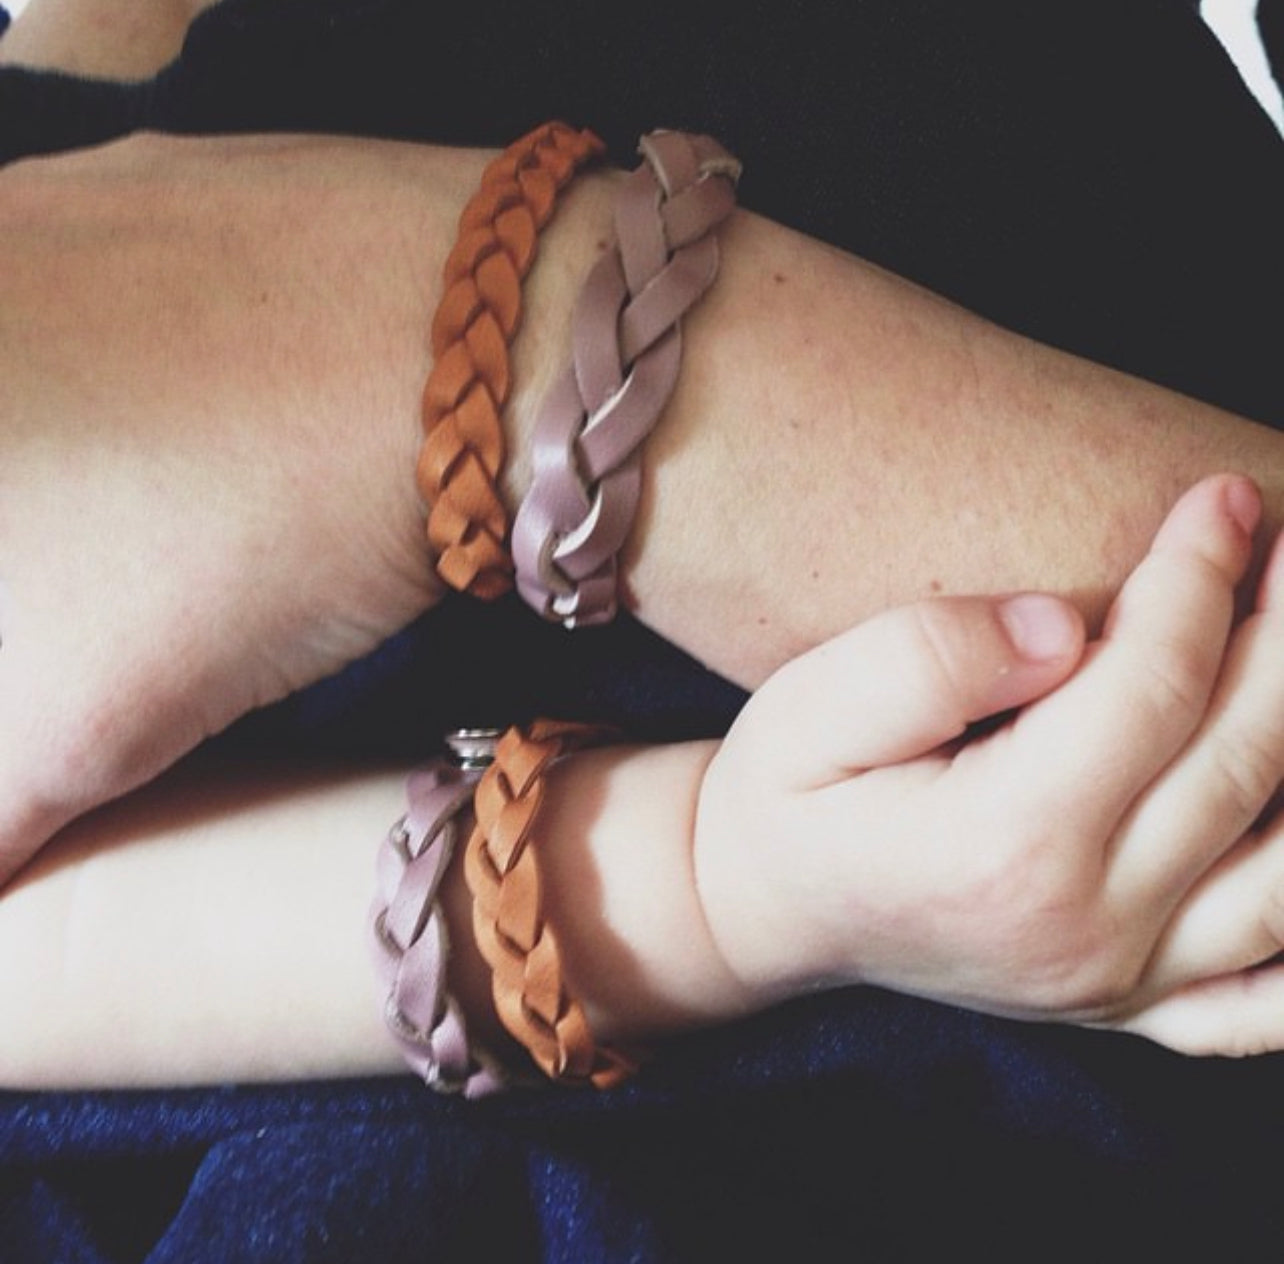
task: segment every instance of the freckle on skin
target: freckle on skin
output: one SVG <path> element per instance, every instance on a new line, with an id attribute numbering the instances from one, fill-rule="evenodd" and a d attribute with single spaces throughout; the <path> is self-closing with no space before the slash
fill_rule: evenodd
<path id="1" fill-rule="evenodd" d="M 943 589 L 941 581 L 934 579 L 929 583 L 930 591 L 935 594 L 939 594 Z"/>
<path id="2" fill-rule="evenodd" d="M 773 274 L 773 281 L 777 284 L 782 284 L 786 281 L 786 277 L 784 273 L 778 271 Z"/>

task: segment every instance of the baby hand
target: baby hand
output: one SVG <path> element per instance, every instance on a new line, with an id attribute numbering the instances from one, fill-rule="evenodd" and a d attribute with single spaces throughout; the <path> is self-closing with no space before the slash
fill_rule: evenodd
<path id="1" fill-rule="evenodd" d="M 1261 502 L 1248 480 L 1223 475 L 1198 484 L 1176 505 L 1112 608 L 1103 637 L 1083 650 L 1082 626 L 1070 606 L 1052 597 L 945 598 L 888 611 L 787 665 L 752 698 L 708 770 L 701 796 L 695 844 L 696 879 L 715 940 L 734 973 L 766 1000 L 821 986 L 863 981 L 1009 1016 L 1123 1026 L 1189 1052 L 1248 1052 L 1284 1046 L 1284 971 L 1260 967 L 1284 947 L 1284 830 L 1268 811 L 1284 771 L 1284 559 L 1277 545 L 1250 617 L 1233 627 L 1235 589 L 1246 568 Z M 1016 707 L 1015 717 L 967 741 L 968 725 Z"/>

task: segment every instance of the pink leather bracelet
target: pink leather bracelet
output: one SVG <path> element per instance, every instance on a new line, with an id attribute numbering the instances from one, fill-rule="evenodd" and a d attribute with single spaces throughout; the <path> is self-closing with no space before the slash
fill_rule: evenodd
<path id="1" fill-rule="evenodd" d="M 466 731 L 448 738 L 456 758 L 438 760 L 410 777 L 407 788 L 408 812 L 389 832 L 378 851 L 377 891 L 368 919 L 375 971 L 385 993 L 384 1018 L 408 1065 L 433 1089 L 478 1097 L 503 1088 L 508 1080 L 498 1066 L 470 1046 L 462 1015 L 446 988 L 449 939 L 437 896 L 460 832 L 460 819 L 471 807 L 474 789 L 494 747 L 494 733 Z"/>
<path id="2" fill-rule="evenodd" d="M 639 146 L 645 162 L 627 177 L 614 207 L 616 245 L 595 263 L 577 301 L 572 322 L 572 361 L 542 402 L 533 434 L 531 486 L 516 515 L 511 539 L 517 586 L 525 600 L 542 615 L 570 627 L 607 622 L 617 606 L 616 558 L 632 526 L 641 492 L 640 447 L 657 422 L 675 386 L 681 359 L 680 319 L 713 283 L 719 263 L 715 229 L 733 210 L 740 163 L 710 137 L 660 130 L 643 137 Z"/>

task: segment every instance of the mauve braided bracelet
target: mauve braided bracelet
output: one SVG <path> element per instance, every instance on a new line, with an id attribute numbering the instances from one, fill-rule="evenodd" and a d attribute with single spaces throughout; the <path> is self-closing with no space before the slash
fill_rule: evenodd
<path id="1" fill-rule="evenodd" d="M 513 525 L 512 550 L 518 589 L 529 604 L 546 617 L 570 627 L 606 622 L 614 616 L 617 600 L 616 558 L 633 523 L 641 490 L 640 449 L 673 392 L 681 361 L 680 319 L 713 283 L 719 263 L 715 229 L 733 211 L 740 164 L 711 137 L 659 130 L 643 137 L 639 147 L 645 162 L 627 177 L 614 208 L 616 244 L 594 264 L 577 301 L 572 322 L 572 362 L 543 399 L 532 437 L 532 482 Z"/>
<path id="2" fill-rule="evenodd" d="M 407 787 L 408 813 L 394 825 L 380 847 L 377 865 L 377 893 L 369 915 L 370 940 L 376 972 L 385 993 L 384 1017 L 409 1066 L 434 1089 L 478 1097 L 504 1086 L 505 1078 L 499 1068 L 470 1047 L 461 1013 L 445 988 L 449 942 L 438 900 L 439 887 L 450 862 L 459 831 L 459 818 L 471 806 L 474 788 L 494 749 L 494 733 L 479 730 L 458 732 L 447 739 L 455 758 L 438 760 L 410 777 Z"/>

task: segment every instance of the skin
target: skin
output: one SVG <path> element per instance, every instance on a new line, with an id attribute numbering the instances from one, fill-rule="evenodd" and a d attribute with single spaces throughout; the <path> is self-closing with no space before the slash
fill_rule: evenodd
<path id="1" fill-rule="evenodd" d="M 423 511 L 413 487 L 419 394 L 429 366 L 423 335 L 457 217 L 490 154 L 328 138 L 165 139 L 143 135 L 81 154 L 16 164 L 0 174 L 0 256 L 7 285 L 0 336 L 0 858 L 0 877 L 12 874 L 71 818 L 142 784 L 245 711 L 328 674 L 369 649 L 441 598 L 423 544 Z M 934 594 L 1044 590 L 1072 600 L 1093 629 L 1180 489 L 1216 470 L 1248 471 L 1262 488 L 1268 527 L 1284 507 L 1284 446 L 1272 430 L 1013 336 L 853 258 L 756 216 L 739 212 L 726 232 L 719 283 L 687 321 L 681 384 L 645 454 L 642 511 L 624 557 L 625 598 L 639 618 L 731 679 L 753 688 L 786 661 L 883 609 Z M 514 506 L 525 487 L 527 438 L 544 383 L 567 353 L 569 314 L 579 279 L 607 236 L 613 175 L 578 180 L 543 238 L 516 347 L 506 497 Z"/>
<path id="2" fill-rule="evenodd" d="M 1231 620 L 1259 503 L 1244 479 L 1212 478 L 1182 497 L 1115 604 L 1104 637 L 1086 646 L 1075 608 L 1054 597 L 939 598 L 889 610 L 788 664 L 757 692 L 724 742 L 588 751 L 556 765 L 538 827 L 546 912 L 561 944 L 568 983 L 600 1039 L 648 1041 L 751 1012 L 803 991 L 866 981 L 1018 1018 L 1069 1021 L 1136 1031 L 1188 1052 L 1240 1054 L 1282 1048 L 1279 896 L 1284 887 L 1284 828 L 1270 806 L 1284 766 L 1284 557 L 1278 547 L 1244 621 Z M 0 1083 L 21 1086 L 176 1083 L 396 1070 L 397 1056 L 381 1027 L 362 937 L 332 930 L 364 923 L 373 842 L 403 809 L 402 769 L 231 768 L 200 759 L 144 791 L 71 827 L 0 900 L 0 1014 L 10 1035 L 0 1048 Z M 497 1030 L 457 865 L 446 901 L 453 952 L 450 977 L 473 1034 L 517 1065 L 517 1054 Z M 1017 706 L 1018 712 L 981 738 L 958 740 L 970 722 Z"/>
<path id="3" fill-rule="evenodd" d="M 7 320 L 0 317 L 0 871 L 13 872 L 71 818 L 144 782 L 248 708 L 356 657 L 440 597 L 422 562 L 420 507 L 413 501 L 416 395 L 427 369 L 421 334 L 454 219 L 488 155 L 333 141 L 139 139 L 0 176 Z M 736 681 L 770 681 L 750 715 L 795 709 L 797 689 L 880 679 L 913 628 L 936 628 L 902 666 L 937 684 L 956 650 L 959 692 L 943 699 L 896 768 L 863 767 L 838 829 L 806 834 L 880 841 L 874 771 L 901 776 L 911 753 L 927 761 L 933 786 L 1006 783 L 1023 740 L 1036 771 L 1054 764 L 1038 720 L 982 744 L 937 747 L 951 724 L 1049 690 L 1070 669 L 1080 648 L 1077 617 L 1094 631 L 1177 491 L 1200 475 L 1240 468 L 1256 477 L 1270 523 L 1279 522 L 1282 451 L 1274 434 L 1244 421 L 1009 335 L 851 257 L 744 213 L 725 232 L 720 284 L 689 321 L 678 397 L 647 450 L 643 512 L 625 558 L 627 597 L 637 615 Z M 1277 855 L 1270 824 L 1249 830 L 1247 810 L 1279 773 L 1269 723 L 1258 715 L 1243 727 L 1256 754 L 1191 775 L 1186 757 L 1247 680 L 1273 698 L 1267 661 L 1243 648 L 1271 621 L 1275 567 L 1231 648 L 1211 637 L 1197 687 L 1160 693 L 1176 716 L 1162 781 L 1200 844 L 1170 873 L 1161 847 L 1120 894 L 1097 878 L 1118 845 L 1088 821 L 1060 847 L 1066 890 L 1021 860 L 1037 829 L 977 841 L 978 895 L 1032 879 L 1033 899 L 1015 906 L 1066 908 L 1068 957 L 1034 972 L 1035 993 L 1015 951 L 1033 938 L 993 917 L 964 919 L 933 966 L 939 932 L 889 912 L 914 866 L 873 866 L 892 881 L 865 917 L 817 916 L 807 875 L 831 881 L 835 857 L 795 866 L 798 890 L 742 883 L 744 826 L 717 819 L 743 797 L 727 788 L 763 784 L 793 822 L 802 788 L 754 753 L 753 726 L 712 747 L 595 753 L 559 770 L 551 803 L 550 899 L 572 973 L 604 1035 L 659 1033 L 767 1004 L 795 988 L 866 979 L 1016 1014 L 1129 1025 L 1179 1048 L 1240 1052 L 1276 1046 L 1273 971 L 1243 972 L 1279 947 Z M 351 921 L 359 881 L 348 831 L 394 811 L 400 772 L 333 773 L 326 781 L 281 769 L 267 785 L 200 764 L 65 831 L 0 903 L 8 1003 L 35 1044 L 18 1044 L 6 1069 L 16 1082 L 201 1079 L 240 1064 L 252 1076 L 388 1065 L 383 1033 L 358 1014 L 352 959 L 328 945 L 332 976 L 345 983 L 322 999 L 297 994 L 307 928 L 284 921 L 270 900 L 247 906 L 235 840 L 298 882 L 298 839 L 328 835 L 323 822 L 349 827 L 325 844 L 334 866 L 307 866 L 300 907 Z M 607 231 L 612 176 L 578 181 L 544 243 L 515 357 L 521 386 L 508 418 L 514 454 L 505 491 L 514 506 L 525 489 L 521 454 L 550 367 L 566 356 L 567 316 L 581 274 Z M 152 74 L 174 55 L 193 9 L 37 0 L 0 45 L 0 59 L 118 78 Z M 111 990 L 83 942 L 108 943 L 122 900 L 158 920 L 129 924 L 139 978 L 162 963 L 153 943 L 193 934 L 134 1025 L 101 1042 L 86 1064 L 76 1024 Z M 940 592 L 1000 593 L 1041 586 L 1073 602 L 1061 651 L 1032 663 L 992 603 L 901 605 Z M 806 917 L 814 929 L 801 959 L 767 960 L 746 950 L 736 920 Z M 231 923 L 279 965 L 267 997 L 239 975 L 221 928 Z M 1094 751 L 1123 717 L 1108 706 L 1062 707 Z M 489 1029 L 481 977 L 464 935 L 457 983 L 483 1033 Z M 702 946 L 683 965 L 643 934 L 668 909 L 671 930 Z M 1235 576 L 1250 563 L 1243 540 L 1210 562 L 1223 611 Z M 672 840 L 669 867 L 639 865 L 637 822 Z M 210 917 L 175 916 L 172 891 L 198 882 Z M 631 904 L 623 892 L 655 872 L 659 903 Z M 1189 616 L 1200 604 L 1173 585 L 1159 604 Z M 242 1030 L 242 1044 L 204 1040 L 202 1056 L 186 1038 Z M 285 1005 L 306 1005 L 294 1032 L 274 1020 Z M 589 963 L 611 957 L 625 972 L 594 973 Z M 1138 927 L 1137 936 L 1103 935 L 1102 925 Z"/>
<path id="4" fill-rule="evenodd" d="M 189 23 L 217 0 L 33 0 L 16 19 L 0 43 L 0 65 L 6 64 L 61 71 L 91 78 L 129 80 L 149 79 L 177 56 Z"/>

